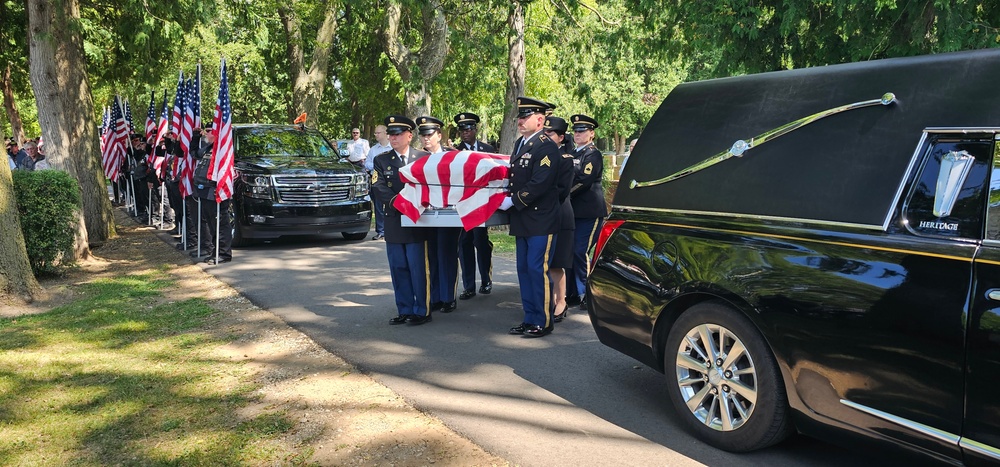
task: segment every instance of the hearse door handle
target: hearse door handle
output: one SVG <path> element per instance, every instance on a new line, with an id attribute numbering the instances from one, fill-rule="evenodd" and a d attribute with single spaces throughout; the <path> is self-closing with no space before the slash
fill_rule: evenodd
<path id="1" fill-rule="evenodd" d="M 988 299 L 996 301 L 1000 301 L 1000 289 L 991 289 L 987 291 L 986 295 Z"/>

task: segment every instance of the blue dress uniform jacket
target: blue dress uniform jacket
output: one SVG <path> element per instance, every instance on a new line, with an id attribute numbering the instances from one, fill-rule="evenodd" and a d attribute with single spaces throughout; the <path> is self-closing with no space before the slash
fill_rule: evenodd
<path id="1" fill-rule="evenodd" d="M 557 177 L 561 160 L 560 150 L 554 142 L 541 131 L 522 143 L 523 136 L 515 142 L 515 148 L 521 147 L 510 159 L 511 168 L 508 177 L 513 207 L 510 213 L 510 235 L 522 237 L 540 236 L 559 233 L 560 225 L 559 215 L 560 209 L 560 194 L 557 188 Z"/>
<path id="2" fill-rule="evenodd" d="M 575 175 L 571 193 L 571 197 L 575 218 L 603 218 L 607 216 L 607 209 L 602 185 L 603 167 L 603 155 L 592 143 L 578 149 L 574 154 Z"/>
<path id="3" fill-rule="evenodd" d="M 404 186 L 399 177 L 399 168 L 406 165 L 394 150 L 390 150 L 376 156 L 373 163 L 372 186 L 377 195 L 377 202 L 383 205 L 385 216 L 385 241 L 391 243 L 409 243 L 422 242 L 427 239 L 426 229 L 418 227 L 402 227 L 401 222 L 402 214 L 392 206 L 392 201 Z M 408 147 L 407 163 L 429 155 L 424 151 L 419 151 Z"/>

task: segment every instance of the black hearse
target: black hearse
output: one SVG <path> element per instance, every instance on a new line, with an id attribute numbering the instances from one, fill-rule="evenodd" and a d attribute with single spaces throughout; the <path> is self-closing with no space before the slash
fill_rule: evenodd
<path id="1" fill-rule="evenodd" d="M 811 68 L 682 84 L 669 94 L 644 131 L 622 175 L 610 215 L 600 235 L 587 291 L 590 317 L 600 341 L 664 373 L 671 402 L 683 423 L 699 438 L 724 450 L 749 451 L 776 443 L 795 431 L 854 446 L 869 444 L 948 463 L 983 464 L 1000 462 L 1000 399 L 993 393 L 1000 385 L 1000 91 L 1000 50 L 985 50 Z"/>
<path id="2" fill-rule="evenodd" d="M 257 239 L 271 239 L 288 235 L 310 235 L 340 233 L 348 240 L 359 240 L 366 237 L 370 227 L 372 213 L 368 190 L 368 175 L 352 164 L 317 130 L 300 125 L 241 124 L 234 127 L 235 166 L 238 174 L 234 190 L 234 246 L 240 246 Z"/>

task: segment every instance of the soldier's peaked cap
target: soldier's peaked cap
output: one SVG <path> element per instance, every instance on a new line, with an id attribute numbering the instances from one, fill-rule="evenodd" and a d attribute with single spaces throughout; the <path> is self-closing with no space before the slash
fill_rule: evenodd
<path id="1" fill-rule="evenodd" d="M 431 116 L 422 116 L 417 118 L 417 123 L 420 135 L 429 135 L 441 130 L 443 123 L 441 120 Z"/>
<path id="2" fill-rule="evenodd" d="M 545 113 L 550 107 L 549 103 L 532 98 L 522 96 L 517 98 L 518 117 L 526 117 L 536 113 Z"/>
<path id="3" fill-rule="evenodd" d="M 466 112 L 455 115 L 453 119 L 457 125 L 459 129 L 467 129 L 475 127 L 481 121 L 479 116 L 473 113 Z"/>
<path id="4" fill-rule="evenodd" d="M 577 114 L 570 117 L 573 125 L 573 130 L 582 130 L 595 129 L 599 126 L 597 121 L 593 118 L 589 116 L 581 114 Z"/>
<path id="5" fill-rule="evenodd" d="M 403 115 L 390 115 L 384 118 L 384 124 L 386 127 L 387 134 L 392 135 L 397 135 L 408 131 L 412 131 L 417 125 L 409 118 Z"/>

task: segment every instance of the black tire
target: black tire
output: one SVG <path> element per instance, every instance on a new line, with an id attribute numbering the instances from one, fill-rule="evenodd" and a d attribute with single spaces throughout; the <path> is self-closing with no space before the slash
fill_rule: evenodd
<path id="1" fill-rule="evenodd" d="M 243 236 L 241 227 L 238 221 L 235 221 L 233 226 L 232 245 L 234 247 L 243 247 L 248 246 L 253 244 L 253 240 L 248 239 Z"/>
<path id="2" fill-rule="evenodd" d="M 342 232 L 343 237 L 347 240 L 364 240 L 367 236 L 369 232 L 353 233 Z"/>
<path id="3" fill-rule="evenodd" d="M 670 399 L 681 420 L 696 437 L 717 448 L 733 452 L 747 452 L 773 445 L 787 438 L 792 432 L 786 393 L 775 359 L 761 334 L 748 318 L 721 302 L 712 301 L 695 305 L 681 315 L 671 328 L 665 344 L 664 367 Z M 704 345 L 706 335 L 712 348 Z M 721 336 L 725 336 L 720 350 L 719 340 Z"/>

